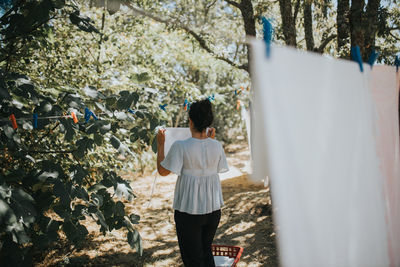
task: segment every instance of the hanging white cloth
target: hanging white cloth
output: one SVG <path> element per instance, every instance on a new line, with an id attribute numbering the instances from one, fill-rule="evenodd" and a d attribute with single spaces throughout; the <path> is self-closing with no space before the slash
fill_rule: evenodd
<path id="1" fill-rule="evenodd" d="M 164 156 L 165 154 L 165 157 L 168 153 L 173 143 L 178 140 L 184 140 L 189 138 L 192 136 L 189 128 L 185 127 L 167 127 L 165 133 Z"/>
<path id="2" fill-rule="evenodd" d="M 388 229 L 388 238 L 389 254 L 391 266 L 400 266 L 400 167 L 399 144 L 399 121 L 398 112 L 399 102 L 400 72 L 394 75 L 394 68 L 387 66 L 375 66 L 369 76 L 369 87 L 372 94 L 374 105 L 375 115 L 374 119 L 375 123 L 374 132 L 377 142 L 377 147 L 379 159 L 379 167 L 383 174 L 384 192 L 386 207 L 386 221 Z"/>
<path id="3" fill-rule="evenodd" d="M 380 163 L 379 144 L 376 134 L 376 105 L 372 96 L 371 87 L 374 72 L 366 65 L 362 74 L 355 62 L 330 59 L 317 54 L 302 52 L 286 47 L 272 47 L 270 58 L 265 56 L 265 44 L 261 41 L 253 41 L 252 74 L 252 83 L 254 89 L 251 132 L 252 140 L 253 180 L 262 180 L 268 175 L 270 179 L 275 221 L 278 231 L 278 239 L 282 266 L 390 266 L 400 266 L 397 256 L 390 255 L 398 246 L 400 240 L 388 236 L 388 234 L 398 234 L 400 225 L 398 220 L 399 176 L 395 173 L 389 183 L 398 187 L 384 190 L 387 179 Z M 395 69 L 390 67 L 388 77 L 392 82 L 389 87 L 396 83 Z M 399 150 L 398 141 L 393 141 L 392 154 L 397 155 Z M 389 208 L 386 203 L 389 190 L 394 195 Z M 388 160 L 398 165 L 398 156 L 388 157 Z M 398 140 L 398 128 L 392 130 Z M 387 220 L 392 220 L 395 225 L 390 225 Z M 393 90 L 398 94 L 398 85 Z M 392 216 L 388 219 L 388 213 L 393 212 Z M 396 212 L 387 209 L 397 208 Z"/>

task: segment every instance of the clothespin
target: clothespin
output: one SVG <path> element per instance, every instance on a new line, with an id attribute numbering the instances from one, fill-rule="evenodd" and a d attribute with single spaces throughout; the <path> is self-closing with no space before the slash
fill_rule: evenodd
<path id="1" fill-rule="evenodd" d="M 184 110 L 187 110 L 188 106 L 187 108 L 188 102 L 186 98 L 183 105 L 184 106 Z"/>
<path id="2" fill-rule="evenodd" d="M 239 110 L 240 108 L 240 101 L 238 98 L 237 103 L 236 109 Z"/>
<path id="3" fill-rule="evenodd" d="M 189 101 L 187 104 L 187 110 L 191 109 L 190 108 L 191 103 Z"/>
<path id="4" fill-rule="evenodd" d="M 37 129 L 38 119 L 38 114 L 34 113 L 33 116 L 33 128 L 36 129 Z"/>
<path id="5" fill-rule="evenodd" d="M 85 109 L 85 113 L 84 117 L 85 119 L 85 123 L 87 123 L 90 119 L 92 117 L 96 120 L 98 120 L 97 116 L 90 110 L 86 107 Z"/>
<path id="6" fill-rule="evenodd" d="M 91 116 L 96 120 L 98 120 L 98 118 L 91 110 Z"/>
<path id="7" fill-rule="evenodd" d="M 358 62 L 358 63 L 360 67 L 360 71 L 363 72 L 363 64 L 361 56 L 361 54 L 359 46 L 353 46 L 351 49 L 351 55 L 353 60 L 357 62 Z"/>
<path id="8" fill-rule="evenodd" d="M 379 52 L 375 52 L 375 49 L 372 49 L 368 62 L 368 63 L 371 67 L 372 70 L 372 67 L 377 59 L 380 53 Z"/>
<path id="9" fill-rule="evenodd" d="M 166 111 L 165 107 L 169 104 L 163 104 L 165 105 L 159 104 L 159 106 L 162 110 Z"/>
<path id="10" fill-rule="evenodd" d="M 395 58 L 395 62 L 394 63 L 396 67 L 396 72 L 398 72 L 400 64 L 400 61 L 399 56 L 396 56 Z"/>
<path id="11" fill-rule="evenodd" d="M 215 100 L 215 96 L 213 92 L 212 96 L 208 96 L 208 99 L 210 102 Z"/>
<path id="12" fill-rule="evenodd" d="M 135 114 L 135 111 L 129 108 L 128 107 L 128 112 L 132 114 Z"/>
<path id="13" fill-rule="evenodd" d="M 91 113 L 89 109 L 86 107 L 85 110 L 85 116 L 84 114 L 85 123 L 86 123 L 90 120 L 91 114 L 89 113 Z"/>
<path id="14" fill-rule="evenodd" d="M 13 129 L 16 130 L 18 126 L 17 125 L 16 119 L 14 114 L 11 114 L 9 117 L 9 118 L 11 121 Z"/>
<path id="15" fill-rule="evenodd" d="M 268 59 L 270 56 L 270 49 L 273 32 L 273 28 L 271 23 L 264 17 L 262 18 L 263 28 L 263 39 L 265 43 L 266 47 L 266 55 Z"/>
<path id="16" fill-rule="evenodd" d="M 73 121 L 75 124 L 79 122 L 78 121 L 76 114 L 73 112 L 71 112 L 71 116 L 73 120 Z"/>

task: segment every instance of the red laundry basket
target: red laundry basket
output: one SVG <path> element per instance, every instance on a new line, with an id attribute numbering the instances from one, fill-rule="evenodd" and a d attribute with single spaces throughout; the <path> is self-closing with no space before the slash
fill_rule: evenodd
<path id="1" fill-rule="evenodd" d="M 213 244 L 211 245 L 213 256 L 223 256 L 231 258 L 234 258 L 234 263 L 233 261 L 232 267 L 235 267 L 239 260 L 242 254 L 244 248 L 236 246 L 221 245 L 217 245 Z"/>

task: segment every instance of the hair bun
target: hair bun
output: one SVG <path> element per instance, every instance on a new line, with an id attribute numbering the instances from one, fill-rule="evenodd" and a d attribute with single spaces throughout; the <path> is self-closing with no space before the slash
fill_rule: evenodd
<path id="1" fill-rule="evenodd" d="M 193 123 L 196 130 L 200 132 L 204 131 L 206 128 L 210 126 L 213 121 L 214 116 L 213 115 L 211 102 L 206 97 L 206 99 L 198 101 L 195 102 L 191 104 L 189 111 L 189 116 Z"/>

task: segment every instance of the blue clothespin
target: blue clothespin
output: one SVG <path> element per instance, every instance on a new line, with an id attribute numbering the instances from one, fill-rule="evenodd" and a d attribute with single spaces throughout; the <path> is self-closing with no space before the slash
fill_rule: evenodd
<path id="1" fill-rule="evenodd" d="M 33 116 L 33 128 L 36 129 L 37 129 L 38 123 L 38 114 L 34 113 Z"/>
<path id="2" fill-rule="evenodd" d="M 98 120 L 98 118 L 91 110 L 91 116 L 96 120 Z"/>
<path id="3" fill-rule="evenodd" d="M 210 102 L 215 100 L 215 96 L 213 93 L 212 96 L 208 96 L 208 99 Z"/>
<path id="4" fill-rule="evenodd" d="M 398 72 L 400 64 L 400 61 L 399 56 L 396 56 L 395 58 L 395 62 L 394 63 L 396 67 L 396 72 Z"/>
<path id="5" fill-rule="evenodd" d="M 187 110 L 191 109 L 190 108 L 191 103 L 189 101 L 187 104 Z"/>
<path id="6" fill-rule="evenodd" d="M 135 111 L 129 108 L 128 107 L 128 112 L 132 114 L 135 114 Z"/>
<path id="7" fill-rule="evenodd" d="M 353 46 L 351 49 L 351 55 L 353 60 L 357 62 L 358 62 L 358 63 L 360 67 L 360 71 L 363 72 L 363 64 L 361 56 L 361 54 L 359 46 Z"/>
<path id="8" fill-rule="evenodd" d="M 91 111 L 86 107 L 85 109 L 84 120 L 85 118 L 85 123 L 86 123 L 90 120 L 91 114 L 90 115 Z"/>
<path id="9" fill-rule="evenodd" d="M 368 63 L 371 67 L 372 70 L 372 67 L 377 59 L 380 53 L 379 52 L 375 52 L 375 49 L 372 49 L 368 62 Z"/>
<path id="10" fill-rule="evenodd" d="M 165 105 L 159 104 L 159 106 L 162 110 L 166 111 L 165 107 L 169 104 L 163 104 Z"/>
<path id="11" fill-rule="evenodd" d="M 96 120 L 98 120 L 97 116 L 90 110 L 86 107 L 85 110 L 85 116 L 84 114 L 85 123 L 87 123 L 90 119 L 92 117 Z"/>
<path id="12" fill-rule="evenodd" d="M 262 18 L 263 28 L 263 39 L 265 43 L 266 47 L 266 55 L 268 59 L 270 56 L 270 49 L 272 38 L 273 32 L 273 28 L 271 23 L 264 17 Z"/>

